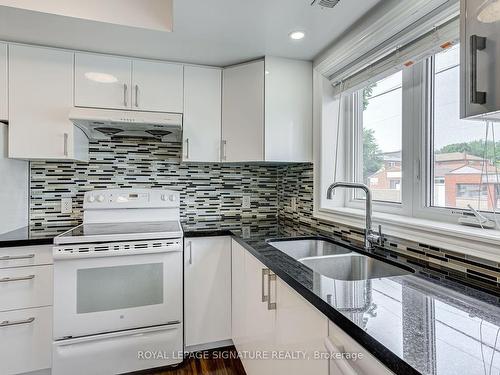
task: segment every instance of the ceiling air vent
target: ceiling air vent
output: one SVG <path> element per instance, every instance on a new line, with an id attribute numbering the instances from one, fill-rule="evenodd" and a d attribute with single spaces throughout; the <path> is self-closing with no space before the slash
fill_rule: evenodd
<path id="1" fill-rule="evenodd" d="M 318 6 L 329 8 L 332 8 L 339 3 L 340 0 L 313 0 L 311 4 L 311 6 L 317 5 Z"/>

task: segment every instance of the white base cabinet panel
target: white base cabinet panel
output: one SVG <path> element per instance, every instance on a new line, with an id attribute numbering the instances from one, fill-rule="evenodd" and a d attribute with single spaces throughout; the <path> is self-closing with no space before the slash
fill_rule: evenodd
<path id="1" fill-rule="evenodd" d="M 329 375 L 351 375 L 355 374 L 364 375 L 389 375 L 394 374 L 390 370 L 346 333 L 332 322 L 329 320 L 328 332 L 328 336 L 325 340 L 325 348 L 328 352 L 343 353 L 361 353 L 363 357 L 356 360 L 338 359 L 329 362 L 330 369 Z"/>
<path id="2" fill-rule="evenodd" d="M 53 301 L 53 274 L 52 265 L 10 268 L 0 269 L 0 298 L 0 311 L 3 311 L 35 307 L 52 305 Z"/>
<path id="3" fill-rule="evenodd" d="M 52 307 L 40 307 L 42 308 L 26 309 L 3 312 L 0 313 L 0 357 L 0 374 L 5 375 L 16 374 L 43 369 L 50 368 L 52 363 Z"/>
<path id="4" fill-rule="evenodd" d="M 214 343 L 231 338 L 231 239 L 227 236 L 211 237 L 189 238 L 185 239 L 184 258 L 184 307 L 185 343 L 186 347 L 209 343 Z"/>
<path id="5" fill-rule="evenodd" d="M 32 246 L 10 247 L 4 248 L 0 248 L 0 269 L 4 268 L 19 267 L 51 264 L 53 263 L 52 250 L 52 245 L 34 245 Z"/>
<path id="6" fill-rule="evenodd" d="M 275 362 L 276 374 L 303 374 L 328 375 L 328 361 L 325 359 L 315 359 L 316 355 L 325 351 L 324 341 L 328 328 L 328 319 L 319 311 L 278 277 L 277 281 L 276 302 L 277 310 L 275 336 L 277 350 L 286 353 L 302 353 L 298 359 L 282 359 Z"/>
<path id="7" fill-rule="evenodd" d="M 295 375 L 311 374 L 320 375 L 328 375 L 328 363 L 326 359 L 314 359 L 315 351 L 325 352 L 324 342 L 328 331 L 328 319 L 270 271 L 259 261 L 239 244 L 234 239 L 232 243 L 233 259 L 232 266 L 233 298 L 232 302 L 233 342 L 238 350 L 248 354 L 247 358 L 243 357 L 242 361 L 247 375 Z M 276 359 L 277 356 L 293 352 L 305 352 L 307 355 L 299 359 Z"/>

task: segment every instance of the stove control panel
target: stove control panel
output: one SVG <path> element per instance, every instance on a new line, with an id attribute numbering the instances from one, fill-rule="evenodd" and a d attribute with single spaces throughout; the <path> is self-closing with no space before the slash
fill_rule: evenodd
<path id="1" fill-rule="evenodd" d="M 117 208 L 159 208 L 180 207 L 179 192 L 165 189 L 134 189 L 124 188 L 122 189 L 117 189 L 95 190 L 86 192 L 84 196 L 84 210 L 116 209 Z"/>

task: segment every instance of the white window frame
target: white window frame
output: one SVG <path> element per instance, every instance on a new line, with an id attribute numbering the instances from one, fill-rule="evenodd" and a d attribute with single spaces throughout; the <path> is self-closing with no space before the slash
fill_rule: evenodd
<path id="1" fill-rule="evenodd" d="M 461 209 L 434 207 L 428 206 L 428 194 L 432 193 L 430 189 L 430 135 L 432 119 L 432 113 L 429 109 L 431 90 L 430 83 L 434 82 L 426 78 L 432 71 L 429 60 L 424 60 L 407 69 L 403 72 L 403 98 L 403 133 L 402 154 L 402 203 L 373 202 L 374 222 L 382 225 L 384 233 L 446 248 L 460 252 L 493 260 L 500 261 L 500 253 L 498 249 L 500 242 L 500 231 L 461 226 L 457 222 Z M 322 207 L 320 203 L 327 193 L 320 188 L 328 184 L 321 180 L 322 173 L 321 154 L 321 143 L 322 126 L 327 126 L 326 121 L 336 121 L 336 119 L 326 119 L 320 114 L 315 121 L 315 170 L 314 209 L 313 216 L 319 219 L 357 227 L 364 228 L 364 201 L 354 200 L 352 192 L 343 194 L 342 203 L 336 203 L 334 207 Z M 353 136 L 352 118 L 354 114 L 352 110 L 352 99 L 350 95 L 345 95 L 342 100 L 343 116 L 341 132 L 348 135 L 344 138 L 347 151 L 338 155 L 345 158 L 339 167 L 344 173 L 337 177 L 337 181 L 344 180 L 352 182 L 353 148 L 349 146 Z M 325 95 L 324 87 L 329 81 L 316 78 L 316 95 Z M 483 213 L 488 217 L 494 219 L 494 213 Z M 496 214 L 500 221 L 500 212 Z M 407 112 L 412 115 L 405 116 Z"/>
<path id="2" fill-rule="evenodd" d="M 404 215 L 411 215 L 413 185 L 410 179 L 405 176 L 413 176 L 413 163 L 409 160 L 411 156 L 412 146 L 408 140 L 410 139 L 409 134 L 412 130 L 412 119 L 404 116 L 406 109 L 412 105 L 409 101 L 407 95 L 412 95 L 413 85 L 413 68 L 402 70 L 402 95 L 403 99 L 402 108 L 402 155 L 401 202 L 396 202 L 372 201 L 373 211 Z M 361 169 L 360 157 L 361 151 L 362 133 L 362 125 L 359 119 L 362 115 L 362 109 L 357 106 L 360 102 L 359 96 L 360 90 L 346 97 L 348 104 L 345 109 L 350 112 L 346 114 L 346 123 L 342 125 L 347 127 L 345 142 L 349 151 L 345 163 L 346 176 L 349 181 L 359 181 L 359 177 L 354 174 Z M 365 201 L 356 197 L 356 191 L 349 191 L 345 196 L 345 207 L 356 209 L 363 209 L 365 205 Z M 391 71 L 389 75 L 395 73 Z"/>

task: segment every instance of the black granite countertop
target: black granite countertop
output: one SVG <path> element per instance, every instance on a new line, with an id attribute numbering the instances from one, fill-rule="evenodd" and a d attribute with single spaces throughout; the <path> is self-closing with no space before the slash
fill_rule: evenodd
<path id="1" fill-rule="evenodd" d="M 35 245 L 52 244 L 54 237 L 67 230 L 63 228 L 59 230 L 44 231 L 37 228 L 28 226 L 24 226 L 15 230 L 1 234 L 0 235 L 0 248 L 5 247 L 11 247 L 24 246 Z"/>
<path id="2" fill-rule="evenodd" d="M 411 265 L 415 272 L 404 276 L 356 281 L 335 280 L 319 274 L 268 244 L 268 239 L 301 236 L 326 236 L 321 230 L 293 222 L 280 222 L 276 220 L 240 219 L 228 219 L 215 222 L 183 223 L 185 237 L 220 235 L 231 235 L 245 248 L 389 368 L 397 374 L 480 374 L 500 374 L 500 308 L 499 301 L 500 291 L 497 295 L 435 276 L 428 270 L 417 265 Z M 364 252 L 339 238 L 333 238 L 330 233 L 328 239 L 359 252 Z M 385 257 L 387 252 L 379 248 L 368 256 Z M 359 298 L 344 298 L 355 293 Z"/>

